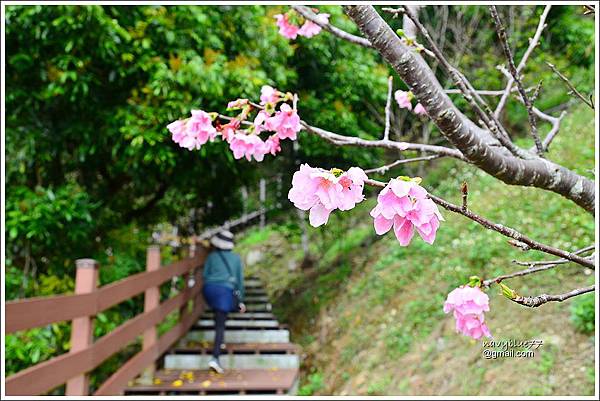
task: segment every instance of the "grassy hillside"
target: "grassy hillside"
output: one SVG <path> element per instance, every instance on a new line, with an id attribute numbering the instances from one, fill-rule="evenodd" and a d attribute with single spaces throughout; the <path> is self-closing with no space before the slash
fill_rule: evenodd
<path id="1" fill-rule="evenodd" d="M 246 232 L 238 247 L 248 262 L 247 271 L 263 279 L 276 302 L 276 312 L 291 326 L 293 339 L 305 348 L 301 394 L 372 395 L 410 394 L 419 395 L 592 395 L 594 390 L 594 336 L 577 330 L 572 321 L 572 309 L 594 299 L 593 293 L 562 303 L 547 304 L 537 309 L 524 308 L 501 296 L 496 285 L 489 290 L 491 310 L 485 317 L 495 340 L 510 339 L 521 340 L 540 339 L 545 341 L 532 358 L 510 358 L 489 360 L 482 357 L 482 343 L 454 333 L 454 318 L 443 313 L 442 304 L 448 292 L 467 281 L 472 274 L 487 278 L 524 268 L 511 263 L 512 259 L 527 260 L 548 259 L 535 251 L 523 252 L 509 245 L 505 238 L 457 215 L 442 210 L 445 220 L 439 230 L 435 244 L 431 246 L 416 237 L 408 248 L 399 246 L 391 232 L 382 237 L 376 236 L 368 213 L 375 203 L 373 197 L 349 212 L 335 212 L 327 225 L 318 229 L 308 228 L 314 263 L 303 264 L 297 216 L 291 216 L 264 229 Z M 469 206 L 476 212 L 526 233 L 540 241 L 573 251 L 594 241 L 594 218 L 561 196 L 537 189 L 508 186 L 472 167 L 450 160 L 442 160 L 431 167 L 423 182 L 425 187 L 453 202 L 460 203 L 459 185 L 464 179 L 470 184 Z M 559 136 L 552 146 L 548 157 L 587 176 L 594 167 L 594 136 L 593 113 L 582 107 L 570 111 Z M 594 273 L 570 263 L 553 270 L 505 282 L 522 295 L 558 293 L 593 283 Z"/>

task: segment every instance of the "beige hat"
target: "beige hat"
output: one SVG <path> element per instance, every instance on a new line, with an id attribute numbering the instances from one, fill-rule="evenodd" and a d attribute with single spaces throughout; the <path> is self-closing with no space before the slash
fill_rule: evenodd
<path id="1" fill-rule="evenodd" d="M 210 242 L 213 246 L 219 249 L 224 250 L 229 250 L 233 249 L 234 245 L 234 236 L 230 231 L 226 230 L 222 230 L 216 234 L 211 237 Z"/>

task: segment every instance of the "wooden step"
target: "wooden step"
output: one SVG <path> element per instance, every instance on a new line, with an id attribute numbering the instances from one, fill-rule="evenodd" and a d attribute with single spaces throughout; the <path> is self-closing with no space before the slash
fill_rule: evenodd
<path id="1" fill-rule="evenodd" d="M 225 343 L 285 343 L 289 342 L 289 331 L 284 329 L 275 329 L 271 330 L 225 330 Z M 182 340 L 183 345 L 188 341 L 203 341 L 214 342 L 214 330 L 193 330 L 188 332 Z"/>
<path id="2" fill-rule="evenodd" d="M 144 384 L 136 382 L 127 387 L 125 391 L 127 395 L 142 394 L 175 395 L 180 394 L 194 395 L 219 394 L 284 394 L 293 389 L 298 377 L 298 369 L 245 369 L 243 370 L 228 370 L 221 375 L 205 370 L 164 370 L 156 372 L 154 384 Z"/>
<path id="3" fill-rule="evenodd" d="M 267 296 L 261 295 L 249 295 L 245 297 L 244 302 L 246 303 L 250 303 L 252 302 L 257 303 L 261 302 L 265 303 L 269 302 L 269 298 Z"/>
<path id="4" fill-rule="evenodd" d="M 276 317 L 272 313 L 268 312 L 247 312 L 245 313 L 230 313 L 227 315 L 228 319 L 247 320 L 276 320 Z M 203 319 L 214 319 L 214 314 L 211 312 L 204 312 L 201 317 Z"/>
<path id="5" fill-rule="evenodd" d="M 223 354 L 248 354 L 252 353 L 257 354 L 296 354 L 300 353 L 300 347 L 292 343 L 226 343 L 225 347 L 222 351 Z M 201 342 L 197 341 L 190 341 L 184 344 L 180 344 L 170 350 L 175 354 L 211 354 L 213 349 L 213 344 L 206 341 Z"/>
<path id="6" fill-rule="evenodd" d="M 260 280 L 256 279 L 245 279 L 244 282 L 244 286 L 249 287 L 261 287 L 263 286 Z"/>
<path id="7" fill-rule="evenodd" d="M 225 323 L 226 329 L 241 329 L 246 328 L 250 329 L 261 328 L 279 328 L 279 322 L 275 320 L 246 320 L 228 319 Z M 215 321 L 211 319 L 200 319 L 195 326 L 195 328 L 214 328 Z"/>
<path id="8" fill-rule="evenodd" d="M 300 360 L 299 355 L 291 354 L 225 354 L 220 357 L 221 366 L 225 369 L 283 369 L 298 368 Z M 212 355 L 193 354 L 169 354 L 164 356 L 164 369 L 208 369 L 208 362 L 212 359 Z"/>
<path id="9" fill-rule="evenodd" d="M 247 307 L 247 311 L 250 312 L 270 312 L 272 309 L 272 305 L 269 303 L 264 303 L 260 304 L 250 304 L 246 305 Z M 208 306 L 207 311 L 211 311 L 213 310 L 209 307 Z"/>
<path id="10" fill-rule="evenodd" d="M 264 289 L 260 288 L 245 288 L 245 295 L 248 296 L 252 295 L 267 296 L 267 292 Z"/>

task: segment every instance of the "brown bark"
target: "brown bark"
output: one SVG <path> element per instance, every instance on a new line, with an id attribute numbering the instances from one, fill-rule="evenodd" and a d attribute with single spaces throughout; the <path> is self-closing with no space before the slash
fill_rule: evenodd
<path id="1" fill-rule="evenodd" d="M 398 37 L 372 6 L 345 6 L 346 13 L 357 25 L 360 30 L 373 46 L 394 69 L 409 87 L 416 97 L 425 107 L 433 121 L 444 135 L 469 161 L 488 173 L 508 184 L 524 186 L 533 186 L 557 193 L 571 200 L 589 212 L 594 214 L 595 200 L 595 185 L 593 181 L 551 161 L 532 154 L 526 158 L 515 157 L 492 136 L 489 131 L 482 129 L 458 110 L 447 95 L 424 59 L 416 52 L 404 45 Z"/>

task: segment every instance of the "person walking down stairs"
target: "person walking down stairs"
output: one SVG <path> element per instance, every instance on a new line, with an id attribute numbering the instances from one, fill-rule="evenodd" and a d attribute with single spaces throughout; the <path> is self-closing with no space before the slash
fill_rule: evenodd
<path id="1" fill-rule="evenodd" d="M 229 230 L 221 230 L 210 239 L 211 248 L 204 265 L 203 276 L 203 287 L 202 291 L 206 302 L 214 312 L 215 328 L 214 346 L 211 360 L 208 363 L 208 367 L 218 373 L 223 373 L 224 369 L 221 366 L 219 359 L 224 338 L 227 314 L 231 312 L 239 312 L 243 313 L 247 310 L 244 301 L 244 287 L 243 268 L 240 256 L 232 251 L 234 244 L 234 236 Z"/>

